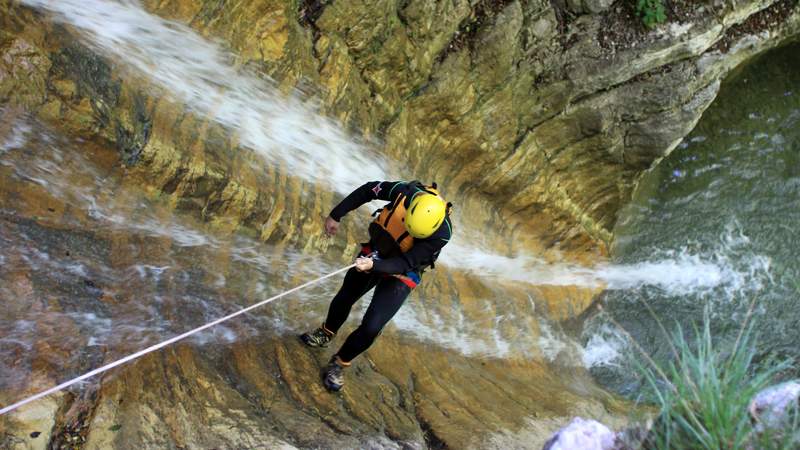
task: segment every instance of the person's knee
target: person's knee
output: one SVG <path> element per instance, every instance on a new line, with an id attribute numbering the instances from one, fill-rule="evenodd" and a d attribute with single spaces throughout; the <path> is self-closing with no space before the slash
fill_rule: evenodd
<path id="1" fill-rule="evenodd" d="M 379 336 L 383 328 L 383 323 L 376 320 L 367 320 L 362 323 L 360 327 L 366 338 L 373 340 Z"/>
<path id="2" fill-rule="evenodd" d="M 331 305 L 332 305 L 336 308 L 340 308 L 345 307 L 349 309 L 355 302 L 352 297 L 340 293 L 335 295 L 331 301 Z"/>

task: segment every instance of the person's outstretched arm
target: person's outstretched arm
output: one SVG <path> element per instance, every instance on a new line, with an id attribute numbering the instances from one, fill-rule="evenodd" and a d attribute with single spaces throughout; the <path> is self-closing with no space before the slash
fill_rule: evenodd
<path id="1" fill-rule="evenodd" d="M 379 200 L 392 201 L 398 196 L 401 191 L 401 186 L 405 182 L 397 181 L 372 181 L 366 183 L 353 191 L 340 202 L 330 213 L 325 224 L 325 230 L 328 235 L 334 235 L 338 230 L 339 223 L 344 216 L 351 211 L 373 200 Z"/>
<path id="2" fill-rule="evenodd" d="M 400 186 L 405 183 L 398 181 L 372 181 L 364 184 L 352 192 L 347 196 L 330 212 L 329 216 L 338 222 L 349 212 L 356 209 L 366 203 L 373 200 L 381 200 L 390 201 L 394 200 L 401 191 Z"/>

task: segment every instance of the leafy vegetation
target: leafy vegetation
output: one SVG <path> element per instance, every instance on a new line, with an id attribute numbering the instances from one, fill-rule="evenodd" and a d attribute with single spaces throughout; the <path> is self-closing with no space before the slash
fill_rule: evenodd
<path id="1" fill-rule="evenodd" d="M 636 9 L 637 13 L 641 18 L 644 24 L 649 28 L 653 28 L 657 25 L 666 21 L 666 11 L 662 0 L 637 0 L 637 7 Z"/>

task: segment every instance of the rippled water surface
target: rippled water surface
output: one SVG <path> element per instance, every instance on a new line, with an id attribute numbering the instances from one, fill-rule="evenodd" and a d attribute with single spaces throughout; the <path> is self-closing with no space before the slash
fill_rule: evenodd
<path id="1" fill-rule="evenodd" d="M 718 286 L 677 294 L 651 285 L 625 291 L 608 291 L 606 301 L 613 314 L 650 352 L 663 356 L 663 337 L 644 305 L 646 301 L 671 330 L 677 322 L 690 329 L 708 310 L 715 330 L 721 338 L 736 332 L 753 303 L 762 350 L 800 357 L 796 344 L 800 338 L 800 313 L 796 306 L 800 293 L 800 270 L 798 266 L 800 219 L 800 46 L 794 45 L 768 53 L 733 75 L 723 86 L 719 96 L 692 133 L 660 164 L 643 178 L 632 203 L 623 213 L 616 231 L 615 262 L 626 264 L 656 256 L 689 252 L 721 266 L 732 268 L 738 276 Z M 613 340 L 613 331 L 604 334 Z"/>

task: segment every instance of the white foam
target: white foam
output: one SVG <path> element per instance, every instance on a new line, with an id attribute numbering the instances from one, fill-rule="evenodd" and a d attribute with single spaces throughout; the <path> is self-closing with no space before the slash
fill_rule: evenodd
<path id="1" fill-rule="evenodd" d="M 537 347 L 546 360 L 550 362 L 555 362 L 561 355 L 569 359 L 564 360 L 562 357 L 562 363 L 566 361 L 570 365 L 574 364 L 573 355 L 581 353 L 581 349 L 577 344 L 562 333 L 557 333 L 546 319 L 539 318 L 539 336 L 537 340 Z"/>
<path id="2" fill-rule="evenodd" d="M 12 347 L 20 347 L 28 351 L 33 349 L 34 338 L 36 329 L 36 323 L 32 320 L 19 319 L 11 322 L 0 323 L 0 331 L 2 331 L 2 337 L 0 337 L 0 355 L 4 360 L 7 355 L 2 352 L 8 352 L 5 348 Z"/>
<path id="3" fill-rule="evenodd" d="M 10 134 L 7 138 L 0 143 L 0 154 L 10 150 L 19 149 L 23 147 L 26 143 L 31 129 L 30 125 L 21 121 L 17 121 L 14 125 Z"/>
<path id="4" fill-rule="evenodd" d="M 443 250 L 442 261 L 448 266 L 473 272 L 476 276 L 528 283 L 534 285 L 567 286 L 621 290 L 630 290 L 653 286 L 671 295 L 718 293 L 722 288 L 725 300 L 738 293 L 759 291 L 766 283 L 771 283 L 770 258 L 755 251 L 737 223 L 732 221 L 712 248 L 700 250 L 690 243 L 680 249 L 655 251 L 651 259 L 631 264 L 600 264 L 588 267 L 565 263 L 551 263 L 530 255 L 504 256 L 465 244 L 457 239 Z"/>
<path id="5" fill-rule="evenodd" d="M 715 287 L 723 281 L 723 271 L 716 263 L 704 261 L 699 255 L 682 254 L 673 259 L 665 259 L 628 265 L 620 265 L 606 264 L 590 267 L 561 263 L 550 263 L 530 255 L 506 256 L 495 254 L 456 243 L 443 251 L 443 260 L 448 266 L 460 268 L 474 272 L 479 276 L 499 278 L 538 285 L 571 286 L 580 286 L 589 288 L 606 287 L 613 289 L 627 289 L 645 285 L 656 285 L 671 289 L 681 289 L 690 290 L 703 287 Z"/>
<path id="6" fill-rule="evenodd" d="M 623 354 L 627 354 L 628 348 L 628 344 L 626 339 L 620 331 L 608 324 L 602 324 L 600 328 L 592 333 L 583 350 L 582 360 L 586 368 L 609 366 L 619 366 L 619 360 Z"/>
<path id="7" fill-rule="evenodd" d="M 406 334 L 424 342 L 430 342 L 456 351 L 467 356 L 490 356 L 502 358 L 522 349 L 505 340 L 495 326 L 490 330 L 480 330 L 466 322 L 460 309 L 453 311 L 452 320 L 446 321 L 437 313 L 429 311 L 422 311 L 412 304 L 407 304 L 395 315 L 391 323 Z"/>
<path id="8" fill-rule="evenodd" d="M 165 272 L 171 268 L 171 266 L 158 266 L 146 264 L 137 264 L 131 267 L 139 276 L 140 279 L 145 279 L 152 276 L 154 284 L 156 284 L 160 281 L 161 277 Z"/>

